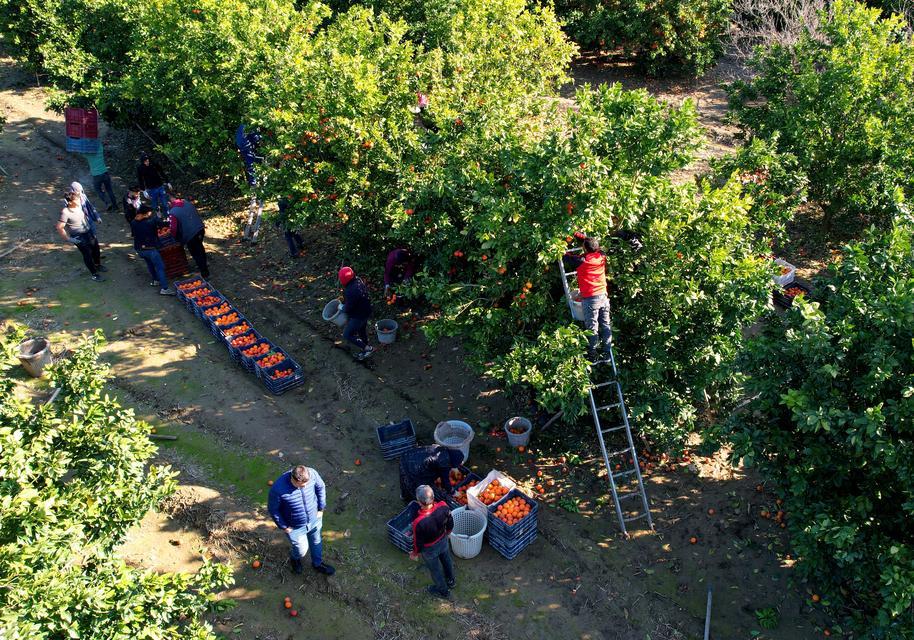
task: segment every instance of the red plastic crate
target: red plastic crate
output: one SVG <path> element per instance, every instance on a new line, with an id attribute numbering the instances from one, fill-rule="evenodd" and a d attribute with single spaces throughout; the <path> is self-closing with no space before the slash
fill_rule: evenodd
<path id="1" fill-rule="evenodd" d="M 68 107 L 65 111 L 66 133 L 67 137 L 74 138 L 88 138 L 92 139 L 97 138 L 99 133 L 98 114 L 97 110 L 93 109 L 89 109 Z"/>

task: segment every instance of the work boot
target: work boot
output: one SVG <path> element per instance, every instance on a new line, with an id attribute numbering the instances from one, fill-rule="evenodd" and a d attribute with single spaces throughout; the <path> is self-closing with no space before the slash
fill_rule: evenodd
<path id="1" fill-rule="evenodd" d="M 332 576 L 335 572 L 335 568 L 333 566 L 323 563 L 321 565 L 313 567 L 315 571 L 323 574 L 328 576 Z"/>
<path id="2" fill-rule="evenodd" d="M 438 598 L 443 599 L 448 599 L 449 592 L 442 592 L 434 585 L 430 585 L 426 587 L 426 591 L 431 595 Z"/>
<path id="3" fill-rule="evenodd" d="M 447 586 L 449 589 L 453 589 L 456 585 L 456 578 L 449 580 L 446 582 Z"/>
<path id="4" fill-rule="evenodd" d="M 301 574 L 303 571 L 303 567 L 301 559 L 291 558 L 290 556 L 290 560 L 292 571 L 297 574 Z"/>

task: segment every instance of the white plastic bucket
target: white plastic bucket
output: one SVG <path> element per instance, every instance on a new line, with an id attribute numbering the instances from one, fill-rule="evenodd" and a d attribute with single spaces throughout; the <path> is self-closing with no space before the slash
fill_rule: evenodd
<path id="1" fill-rule="evenodd" d="M 341 312 L 339 308 L 342 304 L 336 298 L 327 303 L 324 308 L 322 314 L 322 318 L 326 321 L 332 322 L 341 327 L 345 325 L 349 317 L 343 312 Z"/>
<path id="2" fill-rule="evenodd" d="M 580 298 L 580 291 L 577 289 L 571 289 L 571 296 L 572 316 L 574 320 L 580 321 L 584 321 L 583 303 L 576 298 Z"/>
<path id="3" fill-rule="evenodd" d="M 398 324 L 395 320 L 388 319 L 378 321 L 375 326 L 379 343 L 384 344 L 388 344 L 393 343 L 396 339 L 396 335 L 398 327 Z"/>
<path id="4" fill-rule="evenodd" d="M 512 417 L 504 425 L 504 430 L 510 445 L 513 447 L 527 446 L 529 441 L 532 429 L 532 423 L 528 419 L 521 417 Z M 512 433 L 509 429 L 512 428 L 523 428 L 525 432 L 518 434 Z"/>
<path id="5" fill-rule="evenodd" d="M 458 557 L 468 559 L 475 557 L 481 552 L 484 535 L 487 525 L 487 519 L 485 514 L 465 507 L 459 507 L 451 512 L 454 524 L 454 528 L 449 537 L 452 551 Z"/>
<path id="6" fill-rule="evenodd" d="M 460 450 L 464 457 L 463 464 L 466 465 L 469 457 L 469 451 L 470 443 L 475 435 L 473 429 L 468 423 L 456 420 L 442 421 L 436 427 L 434 433 L 434 439 L 436 443 L 447 448 Z"/>
<path id="7" fill-rule="evenodd" d="M 19 345 L 19 350 L 18 357 L 23 367 L 30 376 L 37 378 L 42 377 L 44 368 L 53 361 L 48 340 L 44 338 L 36 338 L 23 341 Z"/>

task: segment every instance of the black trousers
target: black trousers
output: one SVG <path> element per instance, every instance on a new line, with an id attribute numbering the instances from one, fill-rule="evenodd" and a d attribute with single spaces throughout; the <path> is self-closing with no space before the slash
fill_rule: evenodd
<path id="1" fill-rule="evenodd" d="M 100 264 L 100 248 L 96 237 L 92 233 L 87 233 L 77 237 L 78 243 L 75 245 L 82 255 L 85 265 L 92 275 L 97 275 Z"/>
<path id="2" fill-rule="evenodd" d="M 206 230 L 202 230 L 192 238 L 186 242 L 186 246 L 198 267 L 203 278 L 208 278 L 210 274 L 208 269 L 206 252 L 203 244 L 203 240 Z"/>

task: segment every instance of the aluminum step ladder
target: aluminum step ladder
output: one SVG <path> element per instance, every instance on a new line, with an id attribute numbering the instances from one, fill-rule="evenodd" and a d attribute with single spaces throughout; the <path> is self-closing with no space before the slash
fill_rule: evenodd
<path id="1" fill-rule="evenodd" d="M 647 495 L 635 447 L 617 370 L 611 339 L 607 358 L 593 362 L 590 371 L 589 402 L 598 440 L 605 465 L 618 521 L 623 535 L 628 536 L 627 523 L 645 519 L 650 528 L 654 529 Z M 577 289 L 573 288 L 572 281 L 576 282 L 576 271 L 567 272 L 562 257 L 558 261 L 566 300 L 573 319 L 577 321 L 584 321 L 581 312 L 575 308 L 574 296 Z M 612 425 L 604 429 L 604 422 Z"/>

